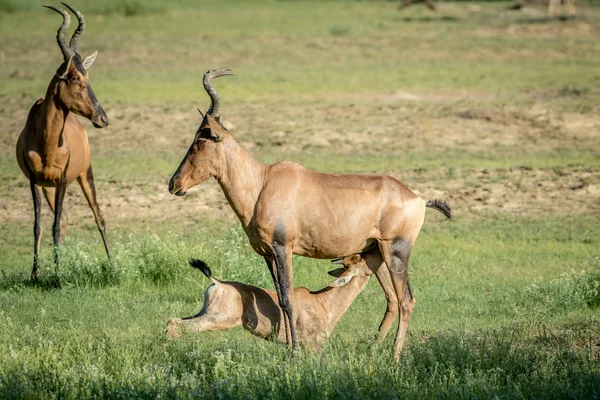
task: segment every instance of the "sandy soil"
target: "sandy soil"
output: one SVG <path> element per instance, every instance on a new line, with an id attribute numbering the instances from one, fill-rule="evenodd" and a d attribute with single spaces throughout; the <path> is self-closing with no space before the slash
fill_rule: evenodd
<path id="1" fill-rule="evenodd" d="M 451 94 L 436 96 L 399 92 L 381 96 L 353 96 L 335 99 L 323 104 L 232 104 L 224 112 L 224 122 L 247 150 L 257 157 L 267 154 L 278 159 L 288 159 L 303 151 L 311 152 L 317 156 L 328 157 L 333 152 L 340 155 L 377 154 L 381 151 L 401 157 L 408 152 L 424 153 L 428 151 L 479 154 L 494 152 L 531 152 L 532 156 L 540 152 L 550 152 L 568 148 L 600 147 L 600 115 L 588 113 L 560 113 L 538 104 L 525 109 L 479 105 L 477 95 Z M 208 182 L 191 190 L 184 199 L 170 195 L 167 190 L 168 179 L 187 149 L 200 120 L 192 105 L 138 107 L 120 104 L 106 104 L 112 122 L 109 130 L 88 129 L 93 156 L 132 155 L 173 159 L 172 166 L 160 176 L 145 176 L 142 163 L 133 167 L 142 169 L 139 174 L 133 171 L 95 169 L 99 198 L 106 220 L 122 223 L 131 220 L 150 221 L 176 217 L 183 221 L 198 222 L 207 216 L 235 220 L 216 181 Z M 585 213 L 600 211 L 600 168 L 571 167 L 535 169 L 524 167 L 510 169 L 444 168 L 425 169 L 415 164 L 414 168 L 381 170 L 403 181 L 424 199 L 445 198 L 457 213 L 482 212 L 497 212 L 526 215 Z M 10 189 L 0 197 L 0 223 L 26 223 L 33 218 L 28 184 L 14 163 L 15 171 L 2 179 Z M 25 118 L 25 114 L 31 99 L 5 99 L 0 114 L 0 125 L 9 128 L 1 137 L 2 157 L 14 157 L 14 144 Z M 77 184 L 72 184 L 67 191 L 66 208 L 70 224 L 92 216 Z M 49 210 L 45 208 L 45 220 L 50 221 Z"/>

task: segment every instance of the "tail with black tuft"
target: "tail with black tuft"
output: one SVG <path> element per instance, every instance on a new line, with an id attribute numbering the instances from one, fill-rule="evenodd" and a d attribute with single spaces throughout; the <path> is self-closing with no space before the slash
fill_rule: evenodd
<path id="1" fill-rule="evenodd" d="M 426 202 L 426 207 L 432 208 L 442 213 L 449 219 L 451 218 L 451 209 L 449 205 L 445 202 L 443 200 L 437 199 L 433 199 L 435 200 L 430 200 Z"/>
<path id="2" fill-rule="evenodd" d="M 218 283 L 220 282 L 216 279 L 212 277 L 211 271 L 207 264 L 204 261 L 196 259 L 191 259 L 190 258 L 189 263 L 192 267 L 197 269 L 201 271 L 204 275 L 214 283 Z"/>

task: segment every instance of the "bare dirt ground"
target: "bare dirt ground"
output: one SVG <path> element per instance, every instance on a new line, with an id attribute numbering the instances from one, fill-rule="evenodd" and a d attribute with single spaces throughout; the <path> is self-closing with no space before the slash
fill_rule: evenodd
<path id="1" fill-rule="evenodd" d="M 478 102 L 477 95 L 451 94 L 431 96 L 402 92 L 381 96 L 353 96 L 331 100 L 323 104 L 299 101 L 295 104 L 228 104 L 222 112 L 225 124 L 251 154 L 260 159 L 294 159 L 298 154 L 311 153 L 316 161 L 343 156 L 350 159 L 355 156 L 377 159 L 379 154 L 401 158 L 411 153 L 456 154 L 457 164 L 431 168 L 415 165 L 408 168 L 378 166 L 376 171 L 397 177 L 425 199 L 440 198 L 448 200 L 456 213 L 495 212 L 529 215 L 587 213 L 600 211 L 600 168 L 575 166 L 538 168 L 528 166 L 483 168 L 460 166 L 461 153 L 466 159 L 474 155 L 513 156 L 520 153 L 524 159 L 576 149 L 600 149 L 600 118 L 597 113 L 562 112 L 539 102 L 524 108 L 498 107 Z M 134 157 L 130 169 L 109 164 L 95 170 L 100 203 L 107 220 L 123 222 L 134 220 L 155 221 L 174 217 L 188 221 L 198 221 L 208 216 L 231 220 L 235 218 L 216 182 L 212 181 L 195 188 L 184 199 L 173 196 L 167 192 L 168 179 L 185 153 L 200 120 L 193 105 L 136 106 L 120 104 L 108 104 L 104 107 L 110 111 L 111 127 L 103 130 L 88 129 L 93 156 L 105 159 Z M 3 178 L 9 190 L 0 197 L 0 222 L 25 223 L 32 220 L 32 208 L 28 185 L 15 163 L 15 170 Z M 2 157 L 13 158 L 14 144 L 25 118 L 25 111 L 32 99 L 4 99 L 0 117 L 0 125 L 10 129 L 1 135 Z M 72 183 L 67 192 L 66 211 L 70 222 L 92 217 L 78 186 Z M 156 174 L 144 170 L 155 159 L 167 160 L 168 169 Z M 45 209 L 45 220 L 50 222 L 49 210 Z"/>

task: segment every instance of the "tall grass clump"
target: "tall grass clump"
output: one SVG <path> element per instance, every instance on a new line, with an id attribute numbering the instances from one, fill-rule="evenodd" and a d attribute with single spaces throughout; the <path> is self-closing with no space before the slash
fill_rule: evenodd
<path id="1" fill-rule="evenodd" d="M 549 317 L 553 314 L 558 313 L 563 313 L 567 310 L 582 310 L 588 308 L 596 308 L 600 307 L 600 266 L 597 261 L 592 261 L 592 265 L 596 263 L 595 268 L 590 271 L 583 270 L 579 272 L 572 271 L 568 273 L 563 273 L 559 278 L 546 282 L 532 284 L 526 287 L 518 307 L 521 313 L 532 314 L 542 317 Z"/>
<path id="2" fill-rule="evenodd" d="M 137 246 L 137 255 L 135 251 L 131 254 L 134 258 L 129 261 L 136 264 L 138 270 L 141 278 L 156 284 L 162 285 L 171 283 L 177 280 L 181 275 L 181 273 L 187 264 L 187 249 L 181 244 L 169 244 L 160 239 L 157 235 L 153 235 L 145 236 Z"/>
<path id="3" fill-rule="evenodd" d="M 122 277 L 116 265 L 103 254 L 97 253 L 91 250 L 88 244 L 67 238 L 58 250 L 60 262 L 59 266 L 54 265 L 53 256 L 45 257 L 40 259 L 40 268 L 42 272 L 38 285 L 45 287 L 57 287 L 98 288 L 117 285 L 121 283 Z"/>
<path id="4" fill-rule="evenodd" d="M 247 236 L 239 226 L 235 226 L 226 230 L 223 238 L 213 242 L 211 247 L 204 250 L 201 254 L 209 264 L 215 277 L 229 281 L 237 281 L 259 286 L 266 287 L 272 285 L 272 279 L 264 259 L 256 253 L 254 251 L 249 244 Z"/>

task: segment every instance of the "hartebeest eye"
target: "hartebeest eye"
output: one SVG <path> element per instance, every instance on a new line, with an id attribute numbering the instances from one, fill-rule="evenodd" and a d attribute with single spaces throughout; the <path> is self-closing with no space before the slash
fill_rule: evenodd
<path id="1" fill-rule="evenodd" d="M 210 136 L 211 132 L 210 128 L 206 127 L 207 128 L 203 128 L 200 132 L 200 136 L 205 138 Z"/>
<path id="2" fill-rule="evenodd" d="M 204 146 L 205 142 L 205 140 L 201 138 L 202 139 L 197 140 L 194 144 L 193 149 L 195 153 L 201 151 Z"/>

